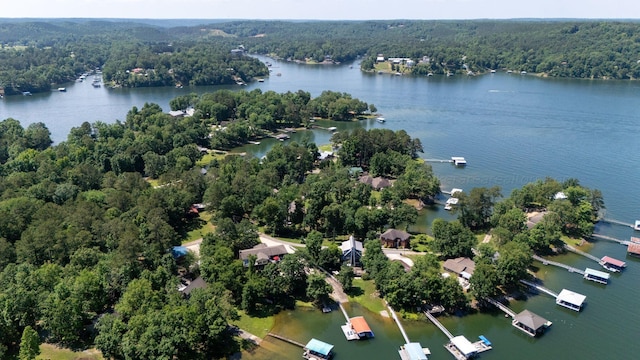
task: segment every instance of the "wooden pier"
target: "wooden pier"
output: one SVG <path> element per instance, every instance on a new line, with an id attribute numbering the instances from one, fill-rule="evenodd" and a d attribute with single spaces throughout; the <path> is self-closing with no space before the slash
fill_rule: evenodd
<path id="1" fill-rule="evenodd" d="M 294 340 L 287 338 L 283 336 L 272 333 L 268 333 L 267 335 L 296 346 L 303 348 L 305 347 L 305 345 Z"/>
<path id="2" fill-rule="evenodd" d="M 500 302 L 494 299 L 490 298 L 485 298 L 486 302 L 487 301 L 501 310 L 506 314 L 512 318 L 515 318 L 516 314 L 516 313 Z"/>
<path id="3" fill-rule="evenodd" d="M 599 221 L 607 223 L 615 224 L 627 227 L 635 228 L 633 224 L 617 220 L 608 218 L 602 218 L 604 219 L 600 219 Z"/>
<path id="4" fill-rule="evenodd" d="M 584 271 L 574 267 L 561 263 L 549 260 L 548 260 L 537 255 L 533 255 L 533 259 L 538 261 L 542 263 L 544 265 L 551 265 L 566 269 L 570 272 L 575 273 L 577 273 L 581 275 L 584 275 Z"/>
<path id="5" fill-rule="evenodd" d="M 558 294 L 549 289 L 526 280 L 520 280 L 520 282 L 526 285 L 536 289 L 549 295 L 555 298 L 559 297 L 558 296 Z"/>
<path id="6" fill-rule="evenodd" d="M 567 244 L 565 244 L 564 247 L 566 250 L 583 256 L 596 262 L 599 263 L 601 259 L 596 257 L 592 255 L 577 249 Z"/>
<path id="7" fill-rule="evenodd" d="M 440 163 L 453 163 L 454 161 L 450 159 L 424 159 L 425 162 Z"/>
<path id="8" fill-rule="evenodd" d="M 625 246 L 629 244 L 629 241 L 627 241 L 623 240 L 608 236 L 597 234 L 592 234 L 591 237 L 597 239 L 606 240 L 616 242 L 622 245 L 626 245 Z"/>
<path id="9" fill-rule="evenodd" d="M 388 309 L 392 317 L 398 326 L 406 344 L 410 343 L 410 342 L 409 338 L 397 316 L 392 307 L 387 304 Z"/>
<path id="10" fill-rule="evenodd" d="M 435 325 L 450 339 L 454 337 L 451 332 L 444 327 L 433 315 L 426 311 L 424 311 L 424 313 L 429 320 Z"/>

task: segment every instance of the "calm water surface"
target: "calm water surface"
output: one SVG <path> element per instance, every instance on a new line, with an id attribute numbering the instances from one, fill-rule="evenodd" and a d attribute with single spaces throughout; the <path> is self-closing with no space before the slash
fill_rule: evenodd
<path id="1" fill-rule="evenodd" d="M 325 90 L 346 92 L 376 106 L 387 120 L 384 125 L 371 120 L 358 123 L 337 124 L 339 131 L 355 127 L 401 129 L 422 140 L 426 159 L 447 159 L 453 156 L 464 156 L 470 164 L 462 170 L 447 163 L 432 163 L 445 188 L 457 187 L 468 190 L 474 187 L 500 185 L 505 196 L 526 183 L 549 176 L 557 179 L 578 178 L 583 185 L 602 190 L 607 207 L 607 217 L 630 223 L 640 218 L 640 147 L 637 138 L 640 133 L 640 83 L 542 79 L 501 73 L 476 77 L 451 77 L 414 78 L 360 73 L 356 66 L 303 66 L 270 60 L 274 65 L 273 72 L 283 74 L 243 88 L 278 92 L 304 90 L 316 96 Z M 545 295 L 532 296 L 527 301 L 511 304 L 512 309 L 520 311 L 526 308 L 552 321 L 554 326 L 542 338 L 532 339 L 511 327 L 510 322 L 499 313 L 447 318 L 442 320 L 452 333 L 464 335 L 473 340 L 483 333 L 494 343 L 494 350 L 482 354 L 482 359 L 606 359 L 634 359 L 640 351 L 640 343 L 635 341 L 640 331 L 640 285 L 640 262 L 625 255 L 625 247 L 599 240 L 588 250 L 597 257 L 608 255 L 629 262 L 624 274 L 614 274 L 608 287 L 585 281 L 578 275 L 539 264 L 546 286 L 556 292 L 568 288 L 587 296 L 587 307 L 580 313 L 557 307 L 553 299 Z M 67 93 L 54 92 L 26 97 L 10 97 L 0 101 L 0 119 L 15 118 L 25 126 L 38 120 L 47 124 L 56 142 L 64 141 L 70 129 L 84 122 L 124 120 L 132 106 L 142 107 L 145 102 L 157 103 L 167 112 L 169 100 L 180 94 L 210 92 L 222 87 L 143 89 L 95 89 L 86 82 L 67 85 Z M 279 314 L 274 332 L 305 342 L 313 336 L 336 345 L 337 359 L 398 359 L 397 350 L 404 340 L 392 321 L 352 304 L 348 309 L 350 315 L 365 315 L 377 337 L 369 341 L 347 343 L 339 329 L 345 320 L 339 312 L 328 314 L 303 309 Z M 430 323 L 403 321 L 411 339 L 431 348 L 433 359 L 452 359 L 443 347 L 446 337 Z M 244 355 L 249 359 L 300 359 L 301 349 L 267 338 L 264 345 L 254 353 Z M 633 235 L 632 229 L 616 225 L 600 224 L 597 232 L 625 239 Z M 425 210 L 415 228 L 424 231 L 435 217 L 452 218 L 442 209 Z M 319 144 L 329 143 L 330 133 L 323 131 L 294 133 L 293 140 L 309 139 Z M 581 268 L 598 268 L 595 262 L 570 253 L 559 260 Z M 242 150 L 261 157 L 273 143 L 266 141 L 259 145 L 247 145 Z"/>

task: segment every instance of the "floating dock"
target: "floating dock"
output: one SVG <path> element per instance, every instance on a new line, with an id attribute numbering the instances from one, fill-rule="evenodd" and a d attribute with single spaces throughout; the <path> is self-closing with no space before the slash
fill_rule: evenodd
<path id="1" fill-rule="evenodd" d="M 428 348 L 422 348 L 421 343 L 407 343 L 401 347 L 399 351 L 398 351 L 400 356 L 402 360 L 428 360 L 428 355 L 432 355 Z"/>
<path id="2" fill-rule="evenodd" d="M 578 312 L 581 310 L 584 303 L 586 299 L 586 296 L 566 289 L 563 289 L 560 293 L 556 298 L 556 304 Z"/>
<path id="3" fill-rule="evenodd" d="M 629 241 L 627 241 L 612 237 L 598 234 L 592 234 L 591 237 L 596 239 L 612 241 L 612 242 L 616 242 L 622 245 L 628 245 L 629 243 Z"/>
<path id="4" fill-rule="evenodd" d="M 466 166 L 467 164 L 467 162 L 465 158 L 463 157 L 451 157 L 451 161 L 453 162 L 455 166 Z"/>
<path id="5" fill-rule="evenodd" d="M 622 261 L 612 258 L 608 256 L 604 256 L 600 261 L 599 264 L 604 268 L 609 271 L 616 272 L 621 272 L 625 267 L 626 269 L 626 263 Z"/>

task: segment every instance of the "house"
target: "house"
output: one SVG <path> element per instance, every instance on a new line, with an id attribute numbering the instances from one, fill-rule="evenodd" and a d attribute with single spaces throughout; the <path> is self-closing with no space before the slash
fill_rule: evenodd
<path id="1" fill-rule="evenodd" d="M 185 112 L 182 110 L 175 110 L 173 111 L 169 111 L 169 115 L 175 118 L 179 117 L 183 117 L 185 116 Z"/>
<path id="2" fill-rule="evenodd" d="M 343 242 L 340 246 L 342 253 L 342 261 L 348 261 L 351 266 L 355 266 L 360 263 L 360 260 L 362 256 L 363 250 L 363 243 L 359 241 L 356 241 L 354 237 L 350 236 L 349 240 Z"/>
<path id="3" fill-rule="evenodd" d="M 465 278 L 468 281 L 473 274 L 475 269 L 475 262 L 469 258 L 465 257 L 461 257 L 453 259 L 449 259 L 444 262 L 443 267 L 445 270 L 456 274 L 461 277 Z"/>
<path id="4" fill-rule="evenodd" d="M 410 234 L 404 231 L 395 229 L 387 229 L 384 233 L 380 235 L 381 244 L 385 247 L 391 247 L 396 248 L 400 247 L 405 248 L 410 248 Z"/>
<path id="5" fill-rule="evenodd" d="M 384 62 L 385 60 L 385 58 L 383 54 L 378 54 L 376 58 L 376 62 Z"/>
<path id="6" fill-rule="evenodd" d="M 250 249 L 240 250 L 239 255 L 240 259 L 242 260 L 245 267 L 249 267 L 249 260 L 251 256 L 255 256 L 256 258 L 254 266 L 262 267 L 271 262 L 279 262 L 288 252 L 284 245 L 270 246 L 263 244 L 259 244 L 254 247 Z"/>
<path id="7" fill-rule="evenodd" d="M 529 335 L 534 337 L 543 333 L 552 323 L 544 318 L 528 310 L 524 310 L 516 315 L 512 321 L 512 325 L 522 331 Z"/>
<path id="8" fill-rule="evenodd" d="M 381 177 L 372 177 L 369 175 L 364 175 L 359 178 L 359 182 L 369 185 L 375 189 L 376 190 L 380 190 L 384 188 L 388 187 L 392 185 L 392 182 L 388 179 Z"/>
<path id="9" fill-rule="evenodd" d="M 195 289 L 203 289 L 207 287 L 208 285 L 201 276 L 198 276 L 197 278 L 192 281 L 185 287 L 181 289 L 181 292 L 186 296 L 190 296 L 191 292 Z"/>
<path id="10" fill-rule="evenodd" d="M 533 228 L 536 224 L 540 222 L 546 214 L 546 212 L 530 212 L 532 213 L 527 213 L 527 218 L 526 225 L 528 229 L 529 229 Z"/>

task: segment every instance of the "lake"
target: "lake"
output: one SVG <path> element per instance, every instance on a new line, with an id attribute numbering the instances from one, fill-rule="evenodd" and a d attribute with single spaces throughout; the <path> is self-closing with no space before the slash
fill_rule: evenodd
<path id="1" fill-rule="evenodd" d="M 157 103 L 167 112 L 171 98 L 181 94 L 211 92 L 219 88 L 273 91 L 279 92 L 305 90 L 316 96 L 325 90 L 345 92 L 376 106 L 387 122 L 382 124 L 373 120 L 335 125 L 340 132 L 354 127 L 402 129 L 423 142 L 425 159 L 448 159 L 452 156 L 464 156 L 469 164 L 463 169 L 448 163 L 431 163 L 445 189 L 500 185 L 505 196 L 526 183 L 549 176 L 561 180 L 576 178 L 585 186 L 602 190 L 607 209 L 606 217 L 629 223 L 640 218 L 640 146 L 636 137 L 640 132 L 640 82 L 545 79 L 501 72 L 481 76 L 417 77 L 366 74 L 348 66 L 298 65 L 269 59 L 273 64 L 273 75 L 264 82 L 246 86 L 182 88 L 119 89 L 93 88 L 90 82 L 67 84 L 67 91 L 6 98 L 0 102 L 0 119 L 11 117 L 21 121 L 22 125 L 40 121 L 48 125 L 55 142 L 64 141 L 70 129 L 84 122 L 124 120 L 132 106 L 142 107 L 145 102 Z M 454 335 L 463 334 L 472 340 L 483 334 L 493 342 L 494 349 L 481 355 L 482 359 L 630 358 L 640 352 L 640 343 L 636 342 L 640 312 L 635 310 L 640 303 L 640 261 L 626 257 L 625 246 L 598 240 L 589 251 L 597 257 L 608 255 L 628 262 L 628 268 L 621 274 L 613 275 L 609 285 L 604 286 L 583 280 L 578 274 L 537 264 L 547 287 L 557 292 L 566 287 L 587 296 L 587 306 L 580 314 L 557 306 L 552 298 L 545 295 L 532 296 L 527 301 L 510 304 L 513 311 L 528 309 L 552 321 L 554 326 L 540 339 L 532 339 L 516 330 L 500 313 L 447 318 L 443 322 Z M 345 322 L 340 313 L 323 314 L 302 309 L 280 314 L 274 331 L 306 343 L 311 336 L 336 344 L 336 358 L 398 359 L 397 349 L 404 341 L 392 321 L 370 313 L 354 304 L 349 309 L 350 313 L 365 315 L 376 335 L 375 339 L 363 342 L 346 342 L 338 326 Z M 431 349 L 434 359 L 452 359 L 443 347 L 446 337 L 428 322 L 404 322 L 411 339 Z M 252 359 L 300 359 L 301 350 L 268 338 L 264 347 L 244 357 Z M 601 223 L 596 232 L 627 240 L 634 233 L 631 228 Z M 435 217 L 453 218 L 440 207 L 423 211 L 416 229 L 425 229 Z M 581 268 L 598 268 L 596 263 L 577 254 L 560 256 L 559 261 Z M 292 140 L 308 137 L 318 144 L 328 143 L 331 135 L 328 131 L 296 132 Z M 261 157 L 272 144 L 266 141 L 258 145 L 246 145 L 242 150 Z"/>

